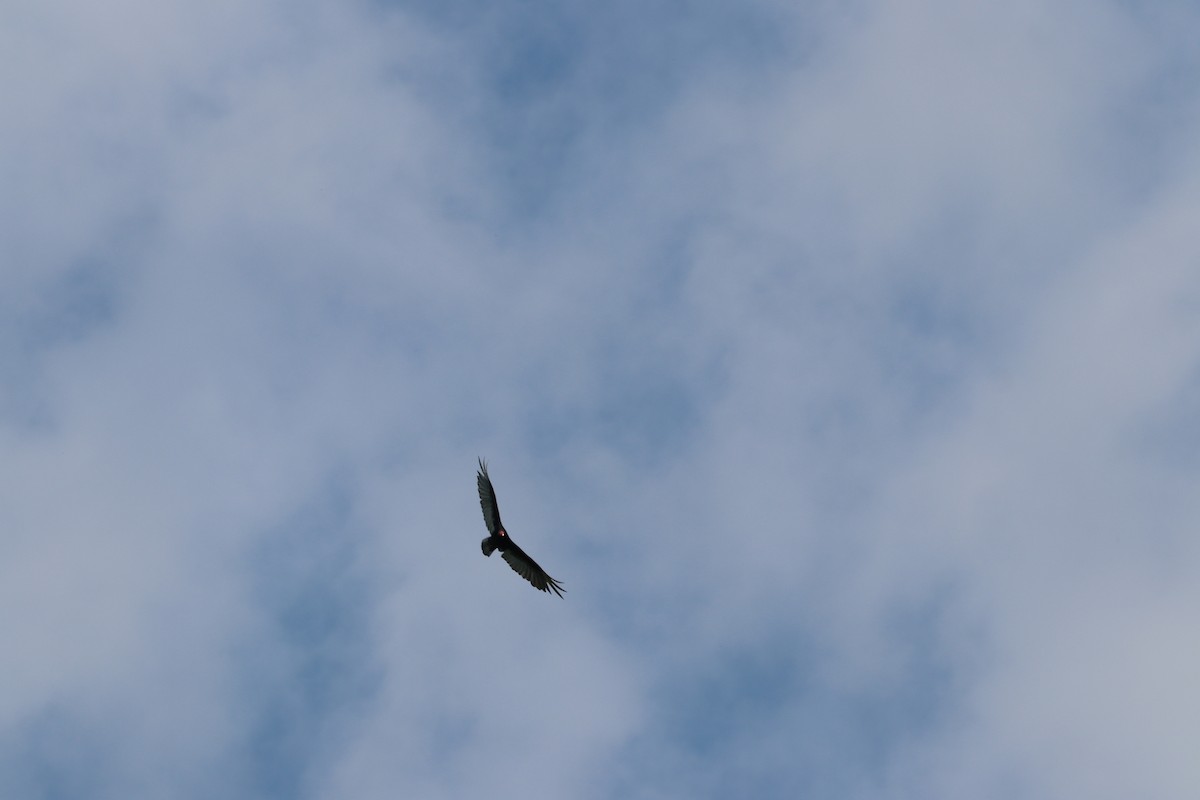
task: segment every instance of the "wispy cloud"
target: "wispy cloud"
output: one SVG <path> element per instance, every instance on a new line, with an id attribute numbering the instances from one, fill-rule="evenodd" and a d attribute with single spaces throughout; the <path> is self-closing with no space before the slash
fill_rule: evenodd
<path id="1" fill-rule="evenodd" d="M 665 3 L 150 4 L 129 0 L 98 11 L 63 1 L 1 11 L 0 420 L 0 795 L 15 797 L 635 797 L 1190 797 L 1196 785 L 1197 572 L 1197 208 L 1199 204 L 1197 14 L 1121 3 L 856 5 Z M 484 531 L 472 488 L 476 456 L 487 456 L 509 530 L 569 591 L 550 601 L 477 551 Z"/>

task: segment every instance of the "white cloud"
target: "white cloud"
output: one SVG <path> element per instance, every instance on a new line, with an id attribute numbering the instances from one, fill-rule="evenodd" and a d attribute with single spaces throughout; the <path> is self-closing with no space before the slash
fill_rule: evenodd
<path id="1" fill-rule="evenodd" d="M 128 2 L 99 11 L 64 2 L 4 13 L 3 270 L 0 274 L 0 629 L 0 791 L 13 796 L 303 796 L 719 796 L 750 787 L 761 797 L 1189 796 L 1200 649 L 1186 611 L 1196 605 L 1195 315 L 1196 103 L 1187 16 L 1158 19 L 1115 4 L 865 6 L 851 12 L 757 4 L 740 15 L 698 6 L 682 31 L 676 7 L 561 8 L 531 29 L 500 5 L 470 25 L 414 6 L 211 4 L 202 8 Z M 483 560 L 471 472 L 476 454 L 489 458 L 510 532 L 569 589 L 564 602 L 532 592 L 498 559 Z"/>

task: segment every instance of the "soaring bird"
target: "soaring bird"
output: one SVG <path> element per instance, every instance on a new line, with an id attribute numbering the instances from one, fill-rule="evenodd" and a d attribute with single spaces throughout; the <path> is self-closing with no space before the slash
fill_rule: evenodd
<path id="1" fill-rule="evenodd" d="M 477 474 L 478 493 L 485 522 L 490 535 L 481 542 L 482 553 L 489 558 L 493 551 L 499 549 L 504 559 L 514 571 L 531 583 L 535 588 L 545 592 L 552 591 L 561 598 L 564 590 L 560 583 L 551 577 L 510 538 L 501 522 L 495 491 L 488 475 L 486 463 L 479 459 L 479 470 Z"/>

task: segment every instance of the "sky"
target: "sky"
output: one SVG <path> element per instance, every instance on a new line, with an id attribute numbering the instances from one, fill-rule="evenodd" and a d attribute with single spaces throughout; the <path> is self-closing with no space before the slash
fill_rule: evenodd
<path id="1" fill-rule="evenodd" d="M 1200 136 L 1200 7 L 1185 1 L 878 2 L 477 0 L 113 0 L 17 0 L 0 7 L 0 797 L 36 800 L 465 798 L 922 800 L 1193 799 L 1200 788 Z M 487 458 L 508 532 L 568 590 L 564 599 L 534 591 L 497 558 L 482 558 L 476 458 Z"/>

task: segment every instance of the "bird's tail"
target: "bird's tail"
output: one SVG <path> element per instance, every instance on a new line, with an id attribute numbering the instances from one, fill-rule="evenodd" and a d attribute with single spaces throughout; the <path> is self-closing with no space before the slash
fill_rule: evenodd
<path id="1" fill-rule="evenodd" d="M 497 546 L 493 541 L 491 537 L 484 538 L 481 543 L 481 548 L 484 556 L 489 557 L 496 548 Z"/>

